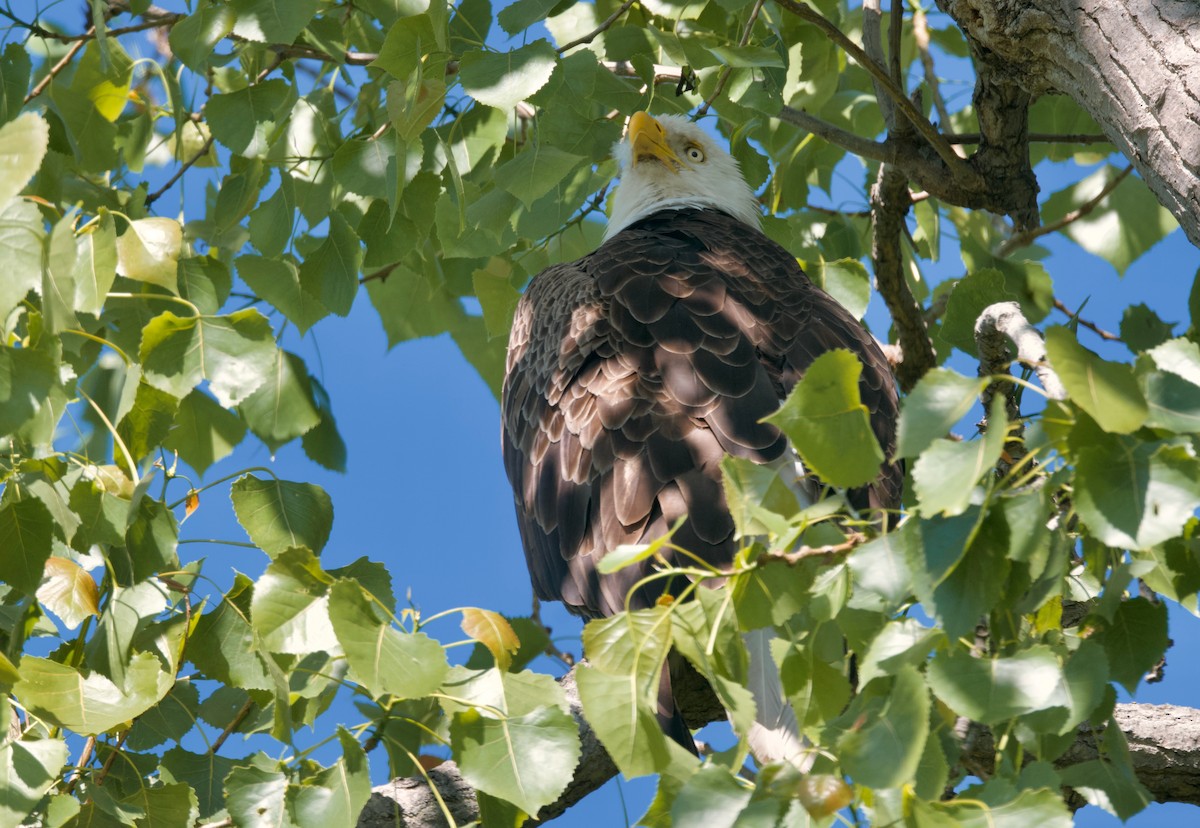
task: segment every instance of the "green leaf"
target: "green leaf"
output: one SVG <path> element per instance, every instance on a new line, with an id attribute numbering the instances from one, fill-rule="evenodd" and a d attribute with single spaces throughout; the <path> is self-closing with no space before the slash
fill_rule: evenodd
<path id="1" fill-rule="evenodd" d="M 725 768 L 715 764 L 706 764 L 686 781 L 676 796 L 671 808 L 671 818 L 674 825 L 702 825 L 708 828 L 732 828 L 736 824 L 745 825 L 737 819 L 751 799 L 752 790 L 741 783 Z"/>
<path id="2" fill-rule="evenodd" d="M 209 389 L 223 406 L 231 406 L 245 399 L 267 380 L 274 364 L 276 349 L 270 323 L 256 309 L 248 308 L 225 316 L 181 318 L 168 311 L 152 319 L 143 330 L 140 354 L 146 381 L 178 398 L 186 397 L 202 380 L 209 380 Z"/>
<path id="3" fill-rule="evenodd" d="M 120 275 L 159 286 L 173 293 L 178 291 L 177 267 L 183 241 L 182 229 L 178 221 L 165 218 L 146 218 L 130 222 L 125 232 L 116 239 L 116 272 Z"/>
<path id="4" fill-rule="evenodd" d="M 235 34 L 250 40 L 265 43 L 291 44 L 305 28 L 320 8 L 320 0 L 231 0 L 230 6 L 237 12 L 237 22 L 234 28 Z"/>
<path id="5" fill-rule="evenodd" d="M 632 676 L 611 675 L 591 667 L 576 667 L 575 676 L 583 708 L 588 721 L 619 770 L 628 778 L 657 773 L 671 764 L 668 741 L 652 711 L 652 703 L 638 689 Z"/>
<path id="6" fill-rule="evenodd" d="M 318 321 L 328 315 L 330 311 L 321 302 L 302 287 L 299 268 L 288 259 L 275 259 L 246 254 L 235 261 L 239 275 L 255 293 L 283 313 L 286 318 L 295 325 L 301 334 L 305 333 Z"/>
<path id="7" fill-rule="evenodd" d="M 401 698 L 420 698 L 436 691 L 442 684 L 449 669 L 443 647 L 423 633 L 409 633 L 396 630 L 383 620 L 360 585 L 351 580 L 339 580 L 330 588 L 329 613 L 336 634 L 350 666 L 351 676 L 373 696 L 378 697 L 388 694 Z"/>
<path id="8" fill-rule="evenodd" d="M 398 20 L 390 26 L 377 57 L 369 66 L 386 72 L 396 78 L 407 79 L 420 66 L 422 57 L 440 48 L 439 40 L 430 14 L 415 14 Z"/>
<path id="9" fill-rule="evenodd" d="M 24 98 L 29 88 L 29 81 L 32 70 L 32 61 L 27 47 L 23 44 L 11 41 L 0 55 L 0 124 L 5 124 L 17 117 L 24 104 Z"/>
<path id="10" fill-rule="evenodd" d="M 327 393 L 317 380 L 310 376 L 310 382 L 321 419 L 317 426 L 305 433 L 302 438 L 302 446 L 306 455 L 315 462 L 332 471 L 346 472 L 347 452 L 346 446 L 338 430 Z"/>
<path id="11" fill-rule="evenodd" d="M 287 777 L 281 772 L 254 766 L 235 766 L 225 778 L 225 804 L 235 824 L 247 828 L 289 828 L 295 825 L 288 812 L 286 798 L 288 787 Z"/>
<path id="12" fill-rule="evenodd" d="M 221 260 L 208 256 L 190 256 L 179 260 L 177 274 L 179 296 L 195 304 L 203 315 L 215 315 L 228 297 L 232 284 L 232 278 L 227 267 Z"/>
<path id="13" fill-rule="evenodd" d="M 1153 794 L 1137 779 L 1130 768 L 1121 768 L 1116 763 L 1102 759 L 1094 759 L 1067 766 L 1060 771 L 1063 785 L 1070 787 L 1089 803 L 1106 811 L 1124 822 L 1143 810 L 1154 800 Z"/>
<path id="14" fill-rule="evenodd" d="M 98 735 L 129 722 L 158 702 L 174 684 L 174 675 L 161 670 L 158 658 L 151 653 L 143 652 L 132 656 L 123 689 L 98 673 L 84 674 L 71 667 L 46 659 L 27 655 L 22 658 L 20 667 L 22 678 L 14 688 L 14 693 L 28 710 L 55 725 L 82 735 Z"/>
<path id="15" fill-rule="evenodd" d="M 865 313 L 869 302 L 871 291 L 871 280 L 864 265 L 858 259 L 844 258 L 828 262 L 823 259 L 808 263 L 805 269 L 807 274 L 813 282 L 836 300 L 857 319 L 861 319 Z"/>
<path id="16" fill-rule="evenodd" d="M 199 691 L 194 683 L 182 679 L 174 685 L 169 693 L 154 707 L 138 718 L 130 732 L 126 744 L 134 750 L 141 751 L 157 747 L 168 741 L 179 741 L 196 725 L 199 708 Z M 220 758 L 231 765 L 231 760 Z M 188 753 L 177 748 L 182 753 Z"/>
<path id="17" fill-rule="evenodd" d="M 935 440 L 944 436 L 972 407 L 985 386 L 985 380 L 977 377 L 967 377 L 947 368 L 934 368 L 925 374 L 903 401 L 898 426 L 896 457 L 917 457 Z"/>
<path id="18" fill-rule="evenodd" d="M 68 329 L 78 328 L 79 324 L 74 312 L 76 291 L 75 276 L 77 254 L 73 232 L 74 215 L 68 215 L 58 221 L 45 241 L 45 258 L 42 273 L 41 288 L 43 321 L 47 330 L 53 333 Z"/>
<path id="19" fill-rule="evenodd" d="M 1081 518 L 1101 542 L 1113 547 L 1144 550 L 1179 535 L 1185 523 L 1200 505 L 1200 465 L 1187 448 L 1122 437 L 1088 446 L 1079 451 L 1076 466 L 1075 505 Z"/>
<path id="20" fill-rule="evenodd" d="M 117 259 L 117 248 L 115 232 L 115 223 L 111 215 L 105 213 L 100 221 L 78 235 L 75 240 L 77 250 L 73 280 L 75 287 L 74 307 L 79 312 L 99 316 L 116 275 Z"/>
<path id="21" fill-rule="evenodd" d="M 516 35 L 523 31 L 536 22 L 546 17 L 556 6 L 560 4 L 562 0 L 517 0 L 499 11 L 497 20 L 504 31 L 511 35 Z"/>
<path id="22" fill-rule="evenodd" d="M 50 511 L 42 501 L 33 496 L 19 501 L 10 499 L 0 507 L 0 548 L 4 549 L 4 554 L 0 556 L 0 580 L 29 595 L 34 594 L 42 579 L 45 564 L 51 553 L 55 524 Z"/>
<path id="23" fill-rule="evenodd" d="M 332 159 L 332 172 L 338 183 L 350 192 L 373 198 L 386 199 L 393 194 L 393 188 L 388 188 L 388 167 L 397 163 L 397 149 L 394 135 L 389 132 L 377 138 L 371 137 L 352 138 L 339 146 Z"/>
<path id="24" fill-rule="evenodd" d="M 1142 302 L 1126 308 L 1122 316 L 1120 327 L 1121 340 L 1135 353 L 1151 349 L 1170 339 L 1176 323 L 1167 323 L 1160 319 L 1155 312 Z"/>
<path id="25" fill-rule="evenodd" d="M 518 717 L 493 717 L 474 709 L 455 714 L 450 729 L 452 749 L 464 779 L 473 787 L 514 804 L 526 813 L 535 814 L 544 806 L 555 801 L 572 779 L 580 754 L 577 726 L 569 715 L 557 707 L 547 705 Z"/>
<path id="26" fill-rule="evenodd" d="M 1140 427 L 1148 415 L 1147 405 L 1130 366 L 1105 360 L 1079 344 L 1070 330 L 1061 326 L 1052 326 L 1046 332 L 1046 344 L 1048 357 L 1072 400 L 1091 416 L 1106 431 L 1117 433 L 1129 433 Z"/>
<path id="27" fill-rule="evenodd" d="M 843 733 L 838 741 L 838 755 L 842 769 L 860 785 L 877 788 L 895 787 L 910 781 L 915 776 L 929 732 L 930 699 L 920 674 L 912 667 L 900 669 L 880 709 L 861 711 L 865 720 Z"/>
<path id="28" fill-rule="evenodd" d="M 417 141 L 426 128 L 436 119 L 445 106 L 446 84 L 441 78 L 424 78 L 418 83 L 403 79 L 394 80 L 387 86 L 387 110 L 389 118 L 399 138 L 406 142 Z"/>
<path id="29" fill-rule="evenodd" d="M 163 753 L 160 765 L 164 782 L 184 782 L 191 786 L 196 793 L 199 816 L 204 819 L 226 808 L 226 803 L 222 783 L 235 766 L 235 760 L 211 753 L 195 754 L 176 746 Z M 194 711 L 188 718 L 189 729 L 195 722 Z M 142 724 L 140 719 L 135 728 Z M 170 695 L 163 703 L 170 700 Z"/>
<path id="30" fill-rule="evenodd" d="M 479 300 L 483 313 L 485 324 L 490 335 L 499 337 L 508 335 L 520 294 L 512 285 L 510 279 L 512 266 L 495 256 L 489 260 L 486 267 L 477 269 L 472 274 L 473 291 Z"/>
<path id="31" fill-rule="evenodd" d="M 53 358 L 46 351 L 27 348 L 14 348 L 0 345 L 0 435 L 10 434 L 29 421 L 47 399 L 58 378 L 58 371 Z"/>
<path id="32" fill-rule="evenodd" d="M 194 12 L 170 27 L 168 38 L 172 53 L 191 69 L 201 72 L 207 69 L 214 47 L 232 31 L 238 15 L 230 6 L 205 0 L 196 7 Z"/>
<path id="33" fill-rule="evenodd" d="M 889 621 L 870 644 L 860 663 L 858 676 L 860 685 L 864 686 L 877 677 L 896 674 L 900 668 L 921 666 L 935 648 L 944 638 L 944 634 L 935 627 L 924 627 L 916 619 L 906 618 Z"/>
<path id="34" fill-rule="evenodd" d="M 315 403 L 307 368 L 302 359 L 294 354 L 280 350 L 276 354 L 275 366 L 262 386 L 240 404 L 239 410 L 252 432 L 262 440 L 274 453 L 282 445 L 314 428 L 322 420 Z"/>
<path id="35" fill-rule="evenodd" d="M 271 557 L 275 557 L 293 547 L 306 547 L 318 555 L 328 540 L 333 520 L 333 505 L 328 495 L 321 487 L 311 484 L 290 482 L 276 479 L 266 480 L 247 474 L 239 478 L 231 487 L 231 498 L 238 521 L 253 541 Z"/>
<path id="36" fill-rule="evenodd" d="M 1102 632 L 1100 639 L 1108 658 L 1112 677 L 1122 685 L 1129 693 L 1133 694 L 1144 676 L 1163 656 L 1168 645 L 1167 608 L 1162 602 L 1153 603 L 1144 598 L 1139 597 L 1120 602 L 1111 622 Z"/>
<path id="37" fill-rule="evenodd" d="M 1025 828 L 1034 825 L 1044 828 L 1072 828 L 1073 820 L 1058 790 L 1038 789 L 1019 791 L 1015 797 L 1002 803 L 987 802 L 970 796 L 969 790 L 963 801 L 946 803 L 936 802 L 929 803 L 915 798 L 909 800 L 914 808 L 913 823 L 921 828 Z"/>
<path id="38" fill-rule="evenodd" d="M 494 184 L 514 195 L 528 208 L 532 208 L 535 201 L 549 192 L 586 160 L 583 156 L 565 152 L 553 146 L 538 143 L 497 167 L 494 173 Z"/>
<path id="39" fill-rule="evenodd" d="M 1013 301 L 1018 298 L 1007 285 L 1004 274 L 993 268 L 984 268 L 970 273 L 955 284 L 946 305 L 946 312 L 938 334 L 941 339 L 971 355 L 977 355 L 974 333 L 975 322 L 986 307 L 997 302 Z"/>
<path id="40" fill-rule="evenodd" d="M 296 207 L 295 189 L 291 175 L 281 175 L 279 185 L 275 192 L 251 211 L 249 219 L 249 234 L 251 243 L 268 259 L 275 259 L 283 253 L 292 237 Z"/>
<path id="41" fill-rule="evenodd" d="M 45 234 L 42 220 L 35 205 L 22 200 L 16 200 L 0 208 L 0 259 L 6 263 L 6 278 L 0 281 L 0 317 L 7 317 L 10 311 L 25 298 L 29 292 L 40 290 L 42 275 L 42 253 Z"/>
<path id="42" fill-rule="evenodd" d="M 924 515 L 936 514 L 957 515 L 966 510 L 973 498 L 975 489 L 981 477 L 992 472 L 1004 449 L 1008 424 L 1005 416 L 1003 399 L 996 397 L 990 414 L 988 430 L 977 440 L 957 441 L 939 438 L 928 448 L 924 450 L 912 469 L 913 485 L 919 499 L 919 511 Z"/>
<path id="43" fill-rule="evenodd" d="M 916 522 L 909 521 L 900 528 L 855 548 L 847 559 L 847 563 L 854 577 L 856 591 L 862 590 L 880 597 L 888 608 L 897 607 L 906 600 L 911 593 L 912 578 L 908 562 L 909 555 L 908 546 L 921 544 Z"/>
<path id="44" fill-rule="evenodd" d="M 242 420 L 222 407 L 197 388 L 180 401 L 173 429 L 163 441 L 164 448 L 177 451 L 182 459 L 201 475 L 214 463 L 229 455 L 245 436 L 246 426 Z"/>
<path id="45" fill-rule="evenodd" d="M 1044 645 L 1037 645 L 1009 657 L 979 657 L 959 649 L 940 653 L 930 662 L 927 678 L 932 689 L 942 701 L 957 713 L 986 724 L 992 724 L 1053 706 L 1057 703 L 1056 692 L 1063 683 L 1062 669 L 1054 652 Z"/>
<path id="46" fill-rule="evenodd" d="M 27 824 L 26 819 L 57 779 L 68 758 L 68 749 L 65 742 L 56 738 L 18 740 L 10 738 L 0 743 L 0 824 L 13 826 Z M 6 699 L 0 706 L 0 714 L 8 722 L 11 709 Z"/>
<path id="47" fill-rule="evenodd" d="M 209 98 L 206 108 L 207 122 L 215 139 L 235 153 L 247 157 L 261 157 L 265 155 L 280 123 L 285 119 L 292 96 L 292 90 L 284 80 L 273 79 L 226 94 L 216 94 Z"/>
<path id="48" fill-rule="evenodd" d="M 367 766 L 367 757 L 361 745 L 345 728 L 339 726 L 337 730 L 338 740 L 342 755 L 333 765 L 305 779 L 298 790 L 293 786 L 292 810 L 299 828 L 327 828 L 334 825 L 354 825 L 371 794 L 371 786 Z"/>
<path id="49" fill-rule="evenodd" d="M 1095 210 L 1072 221 L 1062 228 L 1062 232 L 1088 251 L 1107 260 L 1122 275 L 1133 262 L 1178 226 L 1173 216 L 1154 196 L 1144 182 L 1134 176 L 1128 176 L 1100 202 Z M 1043 222 L 1050 224 L 1095 198 L 1118 172 L 1114 167 L 1106 166 L 1080 182 L 1049 197 L 1043 208 Z"/>
<path id="50" fill-rule="evenodd" d="M 348 315 L 358 288 L 358 273 L 361 260 L 361 247 L 358 238 L 345 219 L 338 213 L 332 213 L 330 217 L 329 235 L 318 249 L 306 257 L 299 269 L 299 279 L 302 289 L 322 306 L 340 316 Z"/>
<path id="51" fill-rule="evenodd" d="M 49 126 L 42 116 L 33 112 L 26 112 L 0 127 L 0 209 L 21 191 L 37 171 L 47 150 L 49 142 Z"/>
<path id="52" fill-rule="evenodd" d="M 319 652 L 338 654 L 338 644 L 329 615 L 327 595 L 331 579 L 321 568 L 315 556 L 306 547 L 290 548 L 276 556 L 256 584 L 251 604 L 251 625 L 265 648 L 274 653 L 302 655 Z"/>
<path id="53" fill-rule="evenodd" d="M 556 64 L 556 55 L 553 47 L 546 40 L 537 40 L 510 52 L 498 53 L 473 50 L 464 53 L 460 60 L 459 75 L 463 90 L 481 103 L 503 110 L 509 110 L 542 88 L 550 78 Z"/>
<path id="54" fill-rule="evenodd" d="M 1002 595 L 1009 568 L 1007 530 L 999 518 L 986 517 L 981 521 L 979 507 L 972 507 L 963 514 L 949 518 L 926 518 L 914 531 L 913 542 L 906 546 L 907 561 L 913 576 L 912 586 L 915 594 L 929 613 L 939 620 L 952 639 L 969 634 L 975 627 L 980 617 L 990 611 Z"/>
<path id="55" fill-rule="evenodd" d="M 201 616 L 188 643 L 187 656 L 205 676 L 216 680 L 224 685 L 252 690 L 268 690 L 271 686 L 262 656 L 259 652 L 255 634 L 251 629 L 249 621 L 252 582 L 243 575 L 236 575 L 234 584 L 224 596 L 224 601 L 215 609 Z"/>
<path id="56" fill-rule="evenodd" d="M 93 544 L 122 545 L 129 515 L 130 504 L 128 500 L 109 493 L 103 481 L 85 476 L 80 478 L 71 489 L 70 508 L 80 517 L 80 524 L 71 540 L 72 548 L 84 553 Z"/>
<path id="57" fill-rule="evenodd" d="M 854 354 L 844 348 L 825 352 L 811 364 L 780 410 L 766 419 L 777 426 L 787 435 L 809 469 L 816 472 L 823 480 L 837 487 L 851 487 L 865 484 L 876 478 L 884 457 L 870 425 L 868 410 L 861 402 L 858 387 L 863 365 Z"/>

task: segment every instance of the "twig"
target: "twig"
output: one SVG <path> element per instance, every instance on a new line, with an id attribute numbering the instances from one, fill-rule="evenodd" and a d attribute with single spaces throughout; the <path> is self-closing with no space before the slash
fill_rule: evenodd
<path id="1" fill-rule="evenodd" d="M 1016 302 L 1002 302 L 990 305 L 982 311 L 975 324 L 975 337 L 980 356 L 980 371 L 991 375 L 1007 370 L 1007 366 L 1013 359 L 1008 346 L 1010 340 L 1016 348 L 1016 360 L 1033 369 L 1048 397 L 1058 400 L 1066 399 L 1066 391 L 1056 373 L 1046 360 L 1046 350 L 1042 335 L 1027 321 Z"/>
<path id="2" fill-rule="evenodd" d="M 867 56 L 880 66 L 886 65 L 887 61 L 882 42 L 881 21 L 882 17 L 881 0 L 862 0 L 863 20 L 862 37 L 864 50 Z M 873 79 L 875 94 L 888 131 L 895 131 L 897 127 L 896 109 L 893 99 L 878 79 Z M 893 83 L 899 86 L 898 77 L 892 76 Z"/>
<path id="3" fill-rule="evenodd" d="M 115 745 L 110 746 L 111 751 L 93 782 L 94 786 L 98 787 L 102 786 L 116 757 L 121 753 L 121 750 L 131 730 L 125 730 L 120 735 Z"/>
<path id="4" fill-rule="evenodd" d="M 732 73 L 732 67 L 726 65 L 721 72 L 713 92 L 697 110 L 696 116 L 697 120 L 707 114 L 712 104 L 722 93 Z M 739 43 L 739 47 L 745 47 L 749 42 L 753 29 L 765 0 L 756 0 L 755 4 L 751 11 Z"/>
<path id="5" fill-rule="evenodd" d="M 167 15 L 145 20 L 140 23 L 106 30 L 105 36 L 119 36 L 157 28 L 171 27 L 188 16 L 180 13 L 168 13 Z M 64 43 L 95 40 L 97 35 L 94 30 L 78 35 L 66 35 L 50 32 L 42 36 Z"/>
<path id="6" fill-rule="evenodd" d="M 781 120 L 799 127 L 826 141 L 864 158 L 882 162 L 892 162 L 895 158 L 895 153 L 889 145 L 862 137 L 813 116 L 808 113 L 785 105 L 780 110 L 778 116 Z"/>
<path id="7" fill-rule="evenodd" d="M 997 249 L 996 255 L 1003 258 L 1007 256 L 1017 249 L 1028 245 L 1041 236 L 1060 230 L 1071 223 L 1089 214 L 1132 172 L 1133 166 L 1129 165 L 1105 185 L 1098 194 L 1075 210 L 1068 213 L 1058 220 L 1050 224 L 1033 228 L 1013 235 Z"/>
<path id="8" fill-rule="evenodd" d="M 1085 133 L 1075 134 L 1041 133 L 1030 132 L 1027 137 L 1030 142 L 1049 143 L 1078 143 L 1083 144 L 1112 143 L 1107 136 L 1100 134 L 1089 134 Z M 951 144 L 976 144 L 981 143 L 982 137 L 980 133 L 943 133 L 943 137 Z"/>
<path id="9" fill-rule="evenodd" d="M 214 136 L 210 133 L 201 148 L 190 158 L 182 164 L 161 187 L 146 197 L 145 205 L 149 206 L 166 193 L 184 174 L 190 168 L 209 152 L 214 142 Z"/>
<path id="10" fill-rule="evenodd" d="M 664 84 L 677 85 L 684 75 L 681 68 L 658 64 L 653 64 L 655 85 Z M 601 65 L 617 77 L 640 79 L 641 75 L 630 61 L 602 61 Z"/>
<path id="11" fill-rule="evenodd" d="M 166 193 L 183 175 L 190 168 L 209 152 L 215 140 L 215 136 L 211 132 L 199 150 L 180 167 L 159 189 L 148 195 L 144 205 L 149 206 Z M 270 65 L 262 70 L 250 85 L 255 86 L 259 84 L 282 63 L 283 57 L 277 52 Z"/>
<path id="12" fill-rule="evenodd" d="M 239 711 L 227 725 L 222 732 L 212 744 L 208 751 L 209 755 L 215 755 L 220 749 L 229 736 L 233 733 L 254 707 L 254 702 L 252 698 L 248 698 Z"/>
<path id="13" fill-rule="evenodd" d="M 1075 320 L 1079 324 L 1092 331 L 1103 339 L 1109 341 L 1120 341 L 1120 336 L 1101 328 L 1096 324 L 1081 317 L 1072 311 L 1059 299 L 1055 297 L 1054 304 L 1055 308 L 1070 318 Z"/>
<path id="14" fill-rule="evenodd" d="M 85 45 L 87 41 L 81 40 L 72 45 L 60 60 L 51 68 L 47 74 L 25 97 L 23 102 L 28 103 L 42 93 L 56 75 L 62 71 Z M 87 30 L 87 34 L 94 35 L 95 27 L 93 26 Z"/>
<path id="15" fill-rule="evenodd" d="M 878 82 L 897 107 L 941 158 L 956 179 L 979 186 L 980 175 L 954 152 L 953 148 L 892 80 L 885 69 L 872 59 L 856 44 L 830 21 L 810 7 L 794 0 L 777 0 L 779 5 L 799 17 L 814 24 L 840 47 Z"/>
<path id="16" fill-rule="evenodd" d="M 573 48 L 592 42 L 598 36 L 613 26 L 634 4 L 638 0 L 626 0 L 622 5 L 592 31 L 585 35 L 556 49 L 557 54 L 561 55 Z"/>
<path id="17" fill-rule="evenodd" d="M 780 552 L 770 551 L 762 554 L 754 560 L 755 567 L 780 560 L 790 566 L 794 566 L 804 560 L 815 557 L 834 557 L 846 554 L 869 539 L 866 535 L 855 532 L 847 535 L 847 539 L 841 543 L 813 547 L 805 545 L 788 552 Z"/>
<path id="18" fill-rule="evenodd" d="M 914 10 L 912 20 L 914 37 L 924 72 L 926 86 L 930 92 L 933 105 L 943 128 L 951 123 L 950 114 L 944 98 L 941 93 L 939 81 L 930 49 L 930 36 L 925 11 L 918 5 Z M 944 133 L 947 141 L 953 145 L 960 143 L 968 143 L 954 140 L 951 135 Z M 958 155 L 966 157 L 961 149 L 955 148 Z M 976 144 L 980 136 L 975 135 Z"/>

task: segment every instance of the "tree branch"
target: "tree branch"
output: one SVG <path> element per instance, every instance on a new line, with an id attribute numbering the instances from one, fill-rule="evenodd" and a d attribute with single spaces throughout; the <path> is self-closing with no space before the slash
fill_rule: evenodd
<path id="1" fill-rule="evenodd" d="M 1158 801 L 1176 801 L 1200 805 L 1200 710 L 1170 705 L 1118 704 L 1114 716 L 1128 739 L 1134 771 Z M 400 778 L 373 789 L 373 795 L 358 820 L 358 828 L 445 828 L 447 824 L 424 778 Z M 583 751 L 574 779 L 557 802 L 542 810 L 537 819 L 544 822 L 560 814 L 611 779 L 618 772 L 583 716 L 572 669 L 560 680 L 579 729 Z M 689 725 L 694 728 L 725 718 L 725 712 L 705 681 L 693 671 L 686 671 L 675 684 L 676 696 Z M 447 762 L 428 772 L 458 825 L 480 819 L 476 796 L 453 762 Z M 1073 764 L 1098 757 L 1098 730 L 1083 724 L 1076 742 L 1059 764 Z M 990 768 L 996 756 L 992 736 L 985 727 L 971 726 L 970 757 L 972 764 Z"/>
<path id="2" fill-rule="evenodd" d="M 973 182 L 977 187 L 981 184 L 978 173 L 958 156 L 929 120 L 925 118 L 903 91 L 893 82 L 886 69 L 870 57 L 856 44 L 831 22 L 815 10 L 795 0 L 776 0 L 781 7 L 815 25 L 862 67 L 866 70 L 941 159 L 955 177 L 965 182 Z"/>
<path id="3" fill-rule="evenodd" d="M 1068 213 L 1058 220 L 1049 225 L 1033 228 L 1015 234 L 998 247 L 996 255 L 1000 257 L 1006 257 L 1016 249 L 1029 245 L 1037 238 L 1059 230 L 1077 220 L 1091 213 L 1133 170 L 1133 166 L 1129 165 L 1105 185 L 1098 194 L 1075 210 Z"/>
<path id="4" fill-rule="evenodd" d="M 598 36 L 613 26 L 632 6 L 638 0 L 625 0 L 622 5 L 592 31 L 585 35 L 556 49 L 557 54 L 561 55 L 573 48 L 592 42 Z"/>
<path id="5" fill-rule="evenodd" d="M 900 245 L 905 216 L 911 203 L 906 178 L 894 165 L 884 164 L 871 191 L 871 204 L 873 227 L 872 254 L 878 288 L 887 305 L 897 332 L 902 356 L 896 372 L 902 390 L 909 391 L 928 370 L 936 365 L 936 358 L 920 306 L 911 293 L 904 272 L 903 258 Z"/>
<path id="6" fill-rule="evenodd" d="M 1012 359 L 1008 344 L 1010 340 L 1016 348 L 1016 359 L 1034 370 L 1049 398 L 1059 400 L 1066 399 L 1065 388 L 1046 360 L 1045 344 L 1041 334 L 1026 319 L 1016 302 L 1002 302 L 987 306 L 978 318 L 975 327 L 975 337 L 980 356 L 980 373 L 990 375 L 1007 372 Z"/>

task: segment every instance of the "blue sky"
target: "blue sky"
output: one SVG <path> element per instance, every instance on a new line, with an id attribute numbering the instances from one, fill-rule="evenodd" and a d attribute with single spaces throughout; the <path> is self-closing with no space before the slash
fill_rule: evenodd
<path id="1" fill-rule="evenodd" d="M 398 596 L 406 595 L 428 615 L 458 606 L 482 606 L 516 616 L 529 613 L 531 594 L 513 514 L 511 494 L 499 460 L 499 406 L 448 336 L 405 343 L 389 351 L 378 317 L 362 291 L 348 318 L 329 318 L 302 340 L 285 337 L 285 346 L 300 353 L 330 393 L 338 423 L 350 451 L 347 474 L 329 473 L 307 460 L 295 443 L 274 456 L 253 438 L 232 457 L 209 469 L 207 481 L 253 465 L 270 465 L 282 479 L 316 481 L 331 494 L 335 508 L 334 529 L 322 561 L 330 569 L 365 555 L 388 564 Z M 1109 265 L 1056 235 L 1042 241 L 1053 253 L 1046 263 L 1060 298 L 1072 308 L 1089 299 L 1085 317 L 1115 332 L 1125 305 L 1143 300 L 1166 319 L 1186 324 L 1186 296 L 1200 262 L 1200 254 L 1178 231 L 1137 261 L 1121 279 Z M 1139 688 L 1137 702 L 1200 704 L 1200 620 L 1176 609 L 1171 616 L 1172 648 L 1164 683 Z M 653 792 L 653 784 L 641 780 L 611 783 L 554 824 L 566 826 L 617 826 L 632 822 L 643 810 Z M 184 525 L 183 538 L 243 541 L 223 485 L 203 494 L 200 510 Z M 236 547 L 195 543 L 180 547 L 184 558 L 207 557 L 206 573 L 227 586 L 234 568 L 257 577 L 267 557 Z M 1142 828 L 1194 824 L 1196 810 L 1186 805 L 1153 806 L 1129 824 Z M 560 647 L 578 654 L 579 622 L 555 607 L 544 607 L 543 616 L 561 638 Z M 1096 808 L 1080 812 L 1078 826 L 1104 826 L 1118 823 Z M 948 246 L 937 278 L 963 275 L 955 250 Z M 445 642 L 462 638 L 454 617 L 430 630 Z M 1120 345 L 1105 350 L 1096 338 L 1083 334 L 1083 343 L 1114 358 L 1126 358 Z M 867 317 L 879 331 L 886 325 L 882 304 L 875 296 Z M 190 171 L 189 199 L 201 197 L 200 170 Z M 376 783 L 384 781 L 387 766 L 381 755 L 372 755 Z M 1043 196 L 1063 186 L 1052 173 L 1043 178 Z M 861 178 L 849 161 L 847 191 Z M 973 371 L 973 366 L 961 359 L 953 363 L 961 371 Z M 169 212 L 179 202 L 165 199 L 160 206 Z M 231 743 L 225 753 L 238 754 L 242 747 Z M 347 703 L 346 718 L 356 715 Z"/>

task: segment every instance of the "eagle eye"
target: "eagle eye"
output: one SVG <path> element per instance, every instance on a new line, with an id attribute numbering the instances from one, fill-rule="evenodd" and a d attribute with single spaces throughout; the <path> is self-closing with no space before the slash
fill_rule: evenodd
<path id="1" fill-rule="evenodd" d="M 699 146 L 693 144 L 688 146 L 685 151 L 685 154 L 689 160 L 698 163 L 705 161 L 705 155 Z"/>

